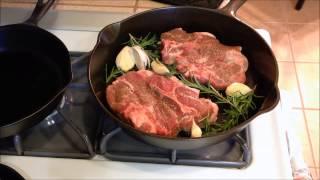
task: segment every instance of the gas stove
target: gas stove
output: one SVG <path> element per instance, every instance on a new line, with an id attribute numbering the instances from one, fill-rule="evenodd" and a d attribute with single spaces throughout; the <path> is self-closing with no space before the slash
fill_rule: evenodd
<path id="1" fill-rule="evenodd" d="M 59 112 L 54 112 L 43 121 L 32 129 L 17 136 L 0 140 L 1 163 L 8 164 L 27 178 L 73 178 L 77 179 L 84 178 L 133 178 L 137 179 L 182 178 L 232 178 L 236 177 L 251 178 L 257 177 L 272 178 L 291 178 L 291 170 L 284 133 L 281 127 L 282 110 L 280 103 L 274 110 L 259 117 L 251 123 L 250 127 L 236 136 L 222 143 L 195 151 L 182 151 L 159 149 L 138 141 L 127 135 L 105 116 L 100 113 L 90 92 L 86 79 L 86 56 L 73 55 L 73 65 L 81 71 L 74 72 L 74 80 L 66 92 L 64 100 L 59 108 Z M 82 41 L 86 41 L 89 45 L 95 42 L 98 32 L 89 32 L 61 30 L 50 30 L 65 42 L 70 50 L 77 50 L 75 45 Z M 257 31 L 270 43 L 270 35 L 263 30 Z M 83 46 L 80 50 L 85 50 L 90 47 Z M 19 151 L 19 141 L 22 145 Z M 64 118 L 72 118 L 67 120 Z"/>
<path id="2" fill-rule="evenodd" d="M 129 162 L 137 162 L 203 166 L 238 168 L 243 168 L 247 166 L 251 163 L 251 152 L 249 127 L 232 138 L 221 143 L 204 148 L 189 150 L 184 150 L 164 149 L 149 145 L 129 136 L 111 119 L 100 112 L 97 104 L 90 90 L 87 78 L 87 64 L 90 53 L 70 52 L 73 76 L 73 80 L 66 90 L 63 98 L 57 109 L 53 112 L 40 123 L 33 127 L 16 135 L 6 138 L 0 139 L 0 154 L 5 155 L 11 155 L 41 157 L 50 157 L 69 158 L 90 159 L 99 154 L 110 160 Z"/>
<path id="3" fill-rule="evenodd" d="M 284 131 L 281 124 L 285 114 L 280 104 L 272 111 L 260 116 L 251 123 L 250 127 L 231 139 L 216 145 L 194 151 L 183 151 L 159 149 L 138 141 L 125 133 L 104 115 L 100 111 L 90 92 L 86 79 L 86 54 L 78 53 L 71 53 L 72 58 L 74 80 L 70 85 L 58 109 L 33 128 L 16 136 L 0 140 L 0 162 L 10 166 L 15 169 L 27 179 L 89 179 L 212 179 L 217 178 L 222 179 L 247 178 L 286 179 L 292 178 L 290 164 Z M 63 11 L 50 13 L 42 26 L 60 38 L 71 52 L 89 52 L 96 42 L 98 33 L 103 26 L 119 20 L 130 15 L 111 13 L 84 13 Z M 24 19 L 28 11 L 19 10 L 15 11 L 1 10 L 7 13 L 7 17 L 15 19 Z M 270 34 L 264 30 L 257 30 L 266 41 L 271 45 Z M 58 16 L 59 22 L 51 24 L 52 18 Z M 103 19 L 104 22 L 98 21 L 85 21 L 89 19 Z M 71 22 L 69 17 L 76 17 Z M 20 17 L 13 17 L 16 13 Z"/>

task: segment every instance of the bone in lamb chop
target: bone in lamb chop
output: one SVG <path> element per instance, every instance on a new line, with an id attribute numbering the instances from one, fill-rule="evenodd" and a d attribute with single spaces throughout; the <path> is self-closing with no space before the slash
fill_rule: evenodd
<path id="1" fill-rule="evenodd" d="M 234 82 L 244 83 L 246 81 L 246 77 L 245 73 L 248 67 L 248 62 L 246 57 L 241 52 L 241 46 L 228 46 L 221 44 L 215 36 L 207 32 L 201 32 L 187 33 L 181 28 L 177 28 L 161 34 L 161 42 L 163 47 L 161 52 L 162 60 L 165 64 L 175 64 L 178 71 L 187 77 L 194 77 L 200 82 L 205 84 L 209 82 L 215 89 L 225 89 L 226 87 Z"/>
<path id="2" fill-rule="evenodd" d="M 207 117 L 208 122 L 212 124 L 216 121 L 219 107 L 208 99 L 203 98 L 199 98 L 199 90 L 190 88 L 185 85 L 174 76 L 168 77 L 156 74 L 154 72 L 147 70 L 140 70 L 138 71 L 131 71 L 117 78 L 112 84 L 108 86 L 106 91 L 107 95 L 107 101 L 111 108 L 116 112 L 125 120 L 135 128 L 147 133 L 148 133 L 171 137 L 175 137 L 181 130 L 190 131 L 192 126 L 193 121 L 201 126 L 202 121 Z"/>

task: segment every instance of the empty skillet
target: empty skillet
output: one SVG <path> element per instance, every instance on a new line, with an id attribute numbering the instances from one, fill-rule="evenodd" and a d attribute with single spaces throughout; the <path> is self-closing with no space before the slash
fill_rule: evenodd
<path id="1" fill-rule="evenodd" d="M 2 164 L 0 164 L 0 180 L 24 180 L 25 178 L 20 175 L 17 171 L 10 167 L 6 165 Z"/>
<path id="2" fill-rule="evenodd" d="M 277 104 L 279 100 L 279 91 L 277 86 L 278 78 L 278 68 L 276 60 L 269 46 L 257 32 L 252 28 L 234 17 L 235 12 L 244 2 L 244 0 L 231 0 L 229 4 L 221 10 L 217 10 L 195 7 L 169 7 L 151 10 L 137 14 L 121 21 L 107 26 L 101 30 L 98 37 L 98 41 L 92 53 L 89 63 L 89 68 L 88 75 L 91 88 L 98 102 L 105 112 L 109 116 L 119 124 L 125 132 L 148 143 L 159 147 L 171 149 L 190 149 L 202 147 L 212 144 L 218 143 L 229 138 L 242 130 L 248 126 L 250 122 L 260 115 L 273 109 Z M 148 134 L 137 130 L 119 118 L 115 112 L 113 112 L 106 101 L 105 67 L 106 63 L 110 69 L 115 65 L 115 59 L 117 54 L 128 40 L 128 32 L 138 37 L 145 35 L 149 32 L 160 33 L 168 31 L 176 27 L 180 27 L 189 32 L 209 32 L 215 35 L 223 44 L 232 45 L 238 45 L 242 46 L 242 51 L 248 59 L 249 63 L 249 68 L 247 72 L 247 83 L 251 86 L 256 85 L 255 93 L 263 97 L 256 103 L 257 109 L 245 121 L 226 131 L 212 135 L 199 138 L 187 138 L 181 137 L 171 138 Z"/>
<path id="3" fill-rule="evenodd" d="M 71 80 L 71 68 L 68 50 L 62 42 L 55 36 L 51 33 L 43 29 L 36 26 L 37 22 L 44 16 L 54 2 L 54 0 L 49 0 L 45 2 L 43 0 L 39 0 L 30 18 L 23 23 L 19 24 L 6 25 L 0 27 L 0 81 L 2 85 L 0 92 L 0 97 L 2 106 L 1 110 L 0 125 L 0 138 L 10 136 L 18 133 L 23 130 L 33 126 L 42 120 L 54 110 L 60 101 L 65 88 Z"/>

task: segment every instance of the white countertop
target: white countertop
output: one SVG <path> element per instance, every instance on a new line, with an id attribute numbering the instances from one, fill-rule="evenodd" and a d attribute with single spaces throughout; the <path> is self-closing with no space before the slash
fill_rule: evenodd
<path id="1" fill-rule="evenodd" d="M 217 168 L 209 167 L 200 167 L 177 165 L 168 165 L 122 162 L 111 161 L 99 156 L 91 160 L 66 159 L 60 158 L 27 157 L 17 156 L 0 156 L 1 163 L 7 164 L 16 170 L 28 179 L 217 179 L 292 179 L 292 174 L 285 136 L 284 128 L 282 126 L 281 120 L 285 117 L 287 112 L 279 105 L 272 111 L 260 116 L 251 123 L 252 157 L 253 157 L 251 165 L 244 169 Z M 47 29 L 61 39 L 66 45 L 70 51 L 90 51 L 94 46 L 96 42 L 98 32 L 102 27 L 91 26 L 87 25 L 76 28 L 69 26 L 65 29 L 61 22 L 58 26 L 49 26 Z M 104 15 L 104 21 L 108 24 L 117 20 L 123 16 L 128 16 L 123 14 L 119 16 L 113 14 L 109 16 Z M 18 19 L 18 22 L 26 16 L 22 13 L 15 13 L 20 17 L 15 17 L 6 15 L 1 17 L 1 22 L 6 22 L 6 18 Z M 257 30 L 268 43 L 271 44 L 270 36 L 268 32 L 264 30 Z M 2 14 L 10 11 L 2 10 Z M 78 14 L 76 20 L 80 19 Z"/>

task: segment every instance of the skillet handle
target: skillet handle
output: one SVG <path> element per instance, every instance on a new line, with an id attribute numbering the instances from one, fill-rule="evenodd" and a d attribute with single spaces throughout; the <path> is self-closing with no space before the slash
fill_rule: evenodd
<path id="1" fill-rule="evenodd" d="M 247 1 L 245 0 L 230 0 L 229 3 L 219 10 L 223 13 L 227 15 L 235 17 L 236 15 L 237 10 Z"/>
<path id="2" fill-rule="evenodd" d="M 39 24 L 38 23 L 41 19 L 47 12 L 55 1 L 56 0 L 38 0 L 35 7 L 34 11 L 33 11 L 31 16 L 25 22 L 25 23 L 35 25 Z M 47 2 L 44 2 L 45 1 Z"/>

